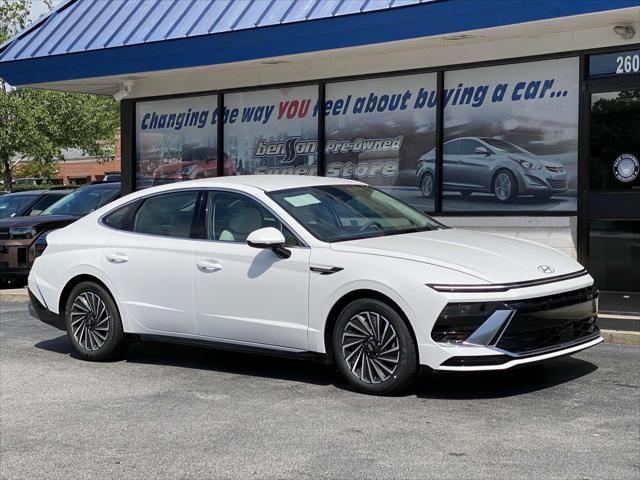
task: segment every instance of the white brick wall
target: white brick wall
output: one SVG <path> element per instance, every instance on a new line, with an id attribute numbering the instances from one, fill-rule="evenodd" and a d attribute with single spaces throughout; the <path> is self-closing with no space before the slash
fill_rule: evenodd
<path id="1" fill-rule="evenodd" d="M 577 244 L 577 217 L 523 217 L 435 217 L 440 221 L 448 226 L 480 231 L 530 240 L 552 247 L 574 258 L 577 256 L 576 248 Z"/>

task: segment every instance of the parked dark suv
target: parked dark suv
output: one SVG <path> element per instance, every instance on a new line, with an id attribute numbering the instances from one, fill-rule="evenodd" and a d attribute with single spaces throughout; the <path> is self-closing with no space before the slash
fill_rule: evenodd
<path id="1" fill-rule="evenodd" d="M 68 194 L 52 204 L 38 215 L 26 216 L 18 216 L 0 219 L 0 285 L 12 284 L 17 287 L 25 284 L 31 266 L 36 257 L 43 251 L 46 244 L 46 235 L 52 230 L 63 227 L 99 208 L 119 197 L 120 193 L 120 183 L 112 183 L 104 182 L 86 186 Z M 5 195 L 0 200 L 4 200 Z"/>
<path id="2" fill-rule="evenodd" d="M 10 193 L 5 194 L 0 197 L 0 219 L 24 216 L 35 215 L 40 213 L 54 203 L 73 191 L 72 189 L 66 189 L 62 190 L 33 190 Z"/>

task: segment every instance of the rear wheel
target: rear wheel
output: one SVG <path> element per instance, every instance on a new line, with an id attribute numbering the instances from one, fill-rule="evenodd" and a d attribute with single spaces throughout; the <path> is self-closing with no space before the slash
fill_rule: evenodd
<path id="1" fill-rule="evenodd" d="M 416 346 L 408 327 L 398 313 L 384 302 L 374 299 L 360 299 L 352 302 L 343 309 L 339 316 L 334 329 L 333 341 L 336 363 L 344 378 L 356 389 L 365 393 L 385 395 L 398 393 L 410 386 L 418 368 Z"/>
<path id="2" fill-rule="evenodd" d="M 68 337 L 79 354 L 84 359 L 94 361 L 108 360 L 115 357 L 121 353 L 124 346 L 124 335 L 119 312 L 109 292 L 99 284 L 92 282 L 82 282 L 73 288 L 68 298 L 65 308 L 65 318 Z"/>

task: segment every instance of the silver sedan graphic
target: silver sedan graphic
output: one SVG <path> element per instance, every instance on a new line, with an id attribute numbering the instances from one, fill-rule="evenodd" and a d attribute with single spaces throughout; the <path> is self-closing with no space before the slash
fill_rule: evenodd
<path id="1" fill-rule="evenodd" d="M 443 186 L 445 191 L 458 191 L 466 196 L 474 192 L 493 193 L 500 202 L 509 202 L 521 195 L 533 195 L 542 199 L 549 199 L 555 194 L 566 192 L 568 184 L 566 172 L 562 164 L 544 159 L 518 146 L 500 139 L 481 137 L 461 137 L 445 142 L 443 150 L 444 169 L 443 174 Z M 426 198 L 433 196 L 435 183 L 435 148 L 421 156 L 418 162 L 416 174 L 417 185 Z"/>

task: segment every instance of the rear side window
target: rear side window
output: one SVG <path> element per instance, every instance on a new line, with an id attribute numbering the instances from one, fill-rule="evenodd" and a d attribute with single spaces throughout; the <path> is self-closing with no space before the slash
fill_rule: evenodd
<path id="1" fill-rule="evenodd" d="M 133 219 L 133 231 L 137 233 L 180 238 L 191 238 L 191 233 L 196 203 L 199 191 L 184 191 L 157 195 L 146 199 L 138 209 Z"/>
<path id="2" fill-rule="evenodd" d="M 460 153 L 460 141 L 452 141 L 445 143 L 443 149 L 443 154 L 446 155 L 455 155 Z"/>
<path id="3" fill-rule="evenodd" d="M 127 230 L 131 230 L 130 221 L 129 222 L 130 215 L 135 209 L 139 202 L 132 202 L 117 209 L 106 215 L 102 220 L 104 224 L 112 228 L 116 229 Z"/>

